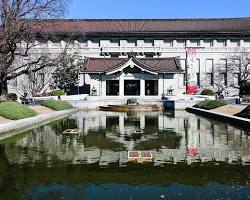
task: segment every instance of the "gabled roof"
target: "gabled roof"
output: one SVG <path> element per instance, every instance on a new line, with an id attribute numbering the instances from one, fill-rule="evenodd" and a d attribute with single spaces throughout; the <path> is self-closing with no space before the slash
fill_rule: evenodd
<path id="1" fill-rule="evenodd" d="M 220 18 L 190 19 L 67 19 L 33 20 L 28 21 L 32 25 L 30 26 L 35 26 L 39 33 L 73 33 L 71 32 L 87 34 L 100 33 L 111 33 L 115 34 L 124 33 L 243 33 L 250 33 L 250 17 L 244 18 Z"/>
<path id="2" fill-rule="evenodd" d="M 184 71 L 180 68 L 180 64 L 179 57 L 163 58 L 137 58 L 133 56 L 129 56 L 128 58 L 97 58 L 85 57 L 85 60 L 83 66 L 83 72 L 86 73 L 107 73 L 109 74 L 114 73 L 118 71 L 122 71 L 125 67 L 131 66 L 131 67 L 135 66 L 146 72 L 155 74 L 162 73 L 180 73 Z"/>

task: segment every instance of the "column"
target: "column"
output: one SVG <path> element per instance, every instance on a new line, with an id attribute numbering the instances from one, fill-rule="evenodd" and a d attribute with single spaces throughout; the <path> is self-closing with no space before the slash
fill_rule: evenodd
<path id="1" fill-rule="evenodd" d="M 122 73 L 119 78 L 119 95 L 120 97 L 124 97 L 124 78 Z"/>
<path id="2" fill-rule="evenodd" d="M 143 97 L 145 96 L 145 81 L 146 80 L 142 79 L 140 81 L 140 96 Z"/>

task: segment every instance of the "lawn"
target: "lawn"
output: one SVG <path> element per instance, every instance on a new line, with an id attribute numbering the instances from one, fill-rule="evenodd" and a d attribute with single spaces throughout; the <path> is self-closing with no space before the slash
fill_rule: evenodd
<path id="1" fill-rule="evenodd" d="M 67 102 L 66 101 L 52 100 L 44 100 L 46 101 L 43 101 L 42 100 L 41 105 L 57 111 L 61 110 L 65 110 L 68 109 L 73 108 L 73 106 Z"/>
<path id="2" fill-rule="evenodd" d="M 213 109 L 221 106 L 227 105 L 227 102 L 223 100 L 204 100 L 206 101 L 202 101 L 194 105 L 194 107 L 207 110 Z"/>
<path id="3" fill-rule="evenodd" d="M 27 118 L 32 117 L 37 115 L 36 111 L 33 110 L 27 106 L 21 104 L 17 102 L 3 102 L 1 103 L 0 104 L 0 116 L 13 120 L 17 120 Z"/>

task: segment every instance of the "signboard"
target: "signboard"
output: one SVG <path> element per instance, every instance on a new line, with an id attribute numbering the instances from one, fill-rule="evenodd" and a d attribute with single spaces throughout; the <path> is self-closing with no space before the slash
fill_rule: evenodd
<path id="1" fill-rule="evenodd" d="M 197 92 L 197 83 L 196 66 L 196 49 L 194 48 L 191 48 L 187 49 L 187 93 L 190 94 L 196 94 Z"/>

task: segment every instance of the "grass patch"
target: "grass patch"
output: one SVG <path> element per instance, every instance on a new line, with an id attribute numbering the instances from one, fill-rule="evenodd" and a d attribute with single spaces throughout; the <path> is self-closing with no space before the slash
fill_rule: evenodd
<path id="1" fill-rule="evenodd" d="M 61 110 L 65 110 L 68 109 L 73 108 L 73 106 L 67 102 L 66 101 L 52 100 L 44 100 L 46 101 L 43 101 L 42 100 L 41 105 L 57 111 Z"/>
<path id="2" fill-rule="evenodd" d="M 194 105 L 194 107 L 207 110 L 213 109 L 221 106 L 227 105 L 227 102 L 223 100 L 204 100 L 206 101 L 202 101 Z"/>
<path id="3" fill-rule="evenodd" d="M 17 120 L 27 118 L 32 117 L 37 115 L 37 112 L 27 106 L 21 104 L 17 102 L 4 102 L 0 103 L 0 116 L 13 120 Z"/>

